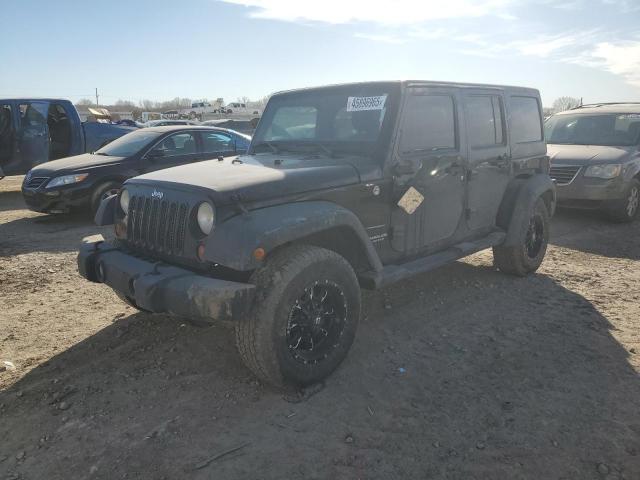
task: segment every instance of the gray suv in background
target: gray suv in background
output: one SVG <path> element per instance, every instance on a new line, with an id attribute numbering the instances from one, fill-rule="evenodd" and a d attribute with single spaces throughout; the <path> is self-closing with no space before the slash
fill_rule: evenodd
<path id="1" fill-rule="evenodd" d="M 600 209 L 607 213 L 611 220 L 627 223 L 637 217 L 640 195 L 640 103 L 605 103 L 581 106 L 552 116 L 545 122 L 545 130 L 551 164 L 550 176 L 556 181 L 558 204 L 567 207 Z"/>

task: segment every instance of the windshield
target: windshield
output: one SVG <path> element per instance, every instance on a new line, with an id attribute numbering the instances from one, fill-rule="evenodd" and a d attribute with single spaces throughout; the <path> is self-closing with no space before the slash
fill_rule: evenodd
<path id="1" fill-rule="evenodd" d="M 95 152 L 93 153 L 101 155 L 127 157 L 136 153 L 163 133 L 146 130 L 137 130 L 114 140 Z"/>
<path id="2" fill-rule="evenodd" d="M 551 116 L 545 123 L 545 133 L 547 144 L 566 144 L 612 146 L 630 146 L 638 143 L 640 132 L 640 114 L 567 114 Z"/>
<path id="3" fill-rule="evenodd" d="M 386 119 L 388 124 L 389 110 L 393 96 L 390 86 L 364 85 L 311 91 L 295 92 L 274 97 L 269 103 L 254 136 L 252 151 L 294 151 L 301 148 L 312 148 L 319 152 L 330 154 L 337 151 L 342 151 L 357 154 L 371 154 L 379 141 Z"/>

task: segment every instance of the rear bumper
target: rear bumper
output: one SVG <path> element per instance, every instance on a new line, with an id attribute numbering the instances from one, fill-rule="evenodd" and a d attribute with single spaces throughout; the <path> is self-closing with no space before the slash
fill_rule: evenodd
<path id="1" fill-rule="evenodd" d="M 78 256 L 78 272 L 85 278 L 93 282 L 104 283 L 128 298 L 140 308 L 148 311 L 207 321 L 224 320 L 238 320 L 244 316 L 252 302 L 255 285 L 228 281 L 200 275 L 188 270 L 158 262 L 151 262 L 125 253 L 102 240 L 84 241 Z"/>

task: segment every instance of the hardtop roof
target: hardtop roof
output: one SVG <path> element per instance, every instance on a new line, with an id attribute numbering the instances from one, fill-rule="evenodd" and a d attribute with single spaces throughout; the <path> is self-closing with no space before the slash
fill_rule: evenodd
<path id="1" fill-rule="evenodd" d="M 440 87 L 459 88 L 463 89 L 468 88 L 485 88 L 500 90 L 512 90 L 516 92 L 532 94 L 539 96 L 539 90 L 529 87 L 502 85 L 474 83 L 452 82 L 424 80 L 389 80 L 385 81 L 351 82 L 345 83 L 285 90 L 274 93 L 273 96 L 277 96 L 290 93 L 310 91 L 319 91 L 325 89 L 334 89 L 347 87 L 370 86 L 386 86 L 390 87 L 394 86 L 413 87 Z"/>

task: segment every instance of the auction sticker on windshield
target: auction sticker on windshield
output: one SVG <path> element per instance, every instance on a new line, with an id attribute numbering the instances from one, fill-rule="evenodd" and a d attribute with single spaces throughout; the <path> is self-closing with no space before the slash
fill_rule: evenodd
<path id="1" fill-rule="evenodd" d="M 347 106 L 347 111 L 350 112 L 356 111 L 379 110 L 383 109 L 386 101 L 387 95 L 381 95 L 379 96 L 355 97 L 348 97 Z"/>

